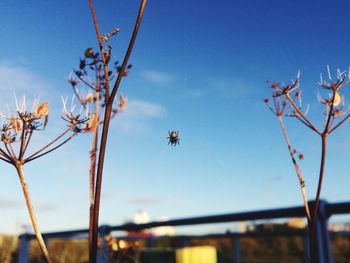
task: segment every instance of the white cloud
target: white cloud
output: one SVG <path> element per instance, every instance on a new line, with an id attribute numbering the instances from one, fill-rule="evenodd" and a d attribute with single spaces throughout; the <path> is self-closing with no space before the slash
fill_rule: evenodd
<path id="1" fill-rule="evenodd" d="M 152 119 L 158 119 L 164 117 L 166 114 L 166 110 L 162 106 L 149 102 L 142 100 L 131 100 L 127 102 L 127 107 L 125 111 L 116 117 L 116 124 L 122 131 L 127 132 L 143 132 L 147 127 L 147 120 Z"/>
<path id="2" fill-rule="evenodd" d="M 156 70 L 146 70 L 141 73 L 141 75 L 142 77 L 154 84 L 160 86 L 166 86 L 170 84 L 173 80 L 174 79 L 173 76 L 167 73 Z"/>
<path id="3" fill-rule="evenodd" d="M 53 87 L 39 75 L 35 73 L 29 69 L 22 66 L 15 65 L 14 63 L 0 61 L 0 93 L 1 91 L 0 102 L 1 110 L 5 110 L 4 109 L 3 105 L 10 103 L 11 107 L 14 102 L 14 93 L 16 93 L 18 97 L 22 96 L 24 94 L 31 100 L 38 96 L 46 98 L 54 91 Z"/>

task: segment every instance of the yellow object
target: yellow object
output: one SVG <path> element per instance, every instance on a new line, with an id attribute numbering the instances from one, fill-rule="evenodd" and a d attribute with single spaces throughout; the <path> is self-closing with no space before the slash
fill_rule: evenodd
<path id="1" fill-rule="evenodd" d="M 335 92 L 334 96 L 334 100 L 333 104 L 334 106 L 338 106 L 342 101 L 342 99 L 341 95 L 337 92 Z"/>
<path id="2" fill-rule="evenodd" d="M 191 247 L 179 249 L 176 250 L 176 263 L 217 263 L 217 257 L 216 248 L 211 246 L 198 246 L 196 247 Z"/>

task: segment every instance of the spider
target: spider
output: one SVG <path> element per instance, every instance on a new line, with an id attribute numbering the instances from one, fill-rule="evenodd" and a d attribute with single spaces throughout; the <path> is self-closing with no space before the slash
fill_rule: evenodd
<path id="1" fill-rule="evenodd" d="M 172 146 L 176 146 L 177 144 L 179 145 L 180 143 L 179 142 L 180 140 L 178 136 L 179 136 L 179 132 L 177 131 L 168 131 L 169 137 L 166 138 L 169 139 L 168 145 L 171 144 Z"/>

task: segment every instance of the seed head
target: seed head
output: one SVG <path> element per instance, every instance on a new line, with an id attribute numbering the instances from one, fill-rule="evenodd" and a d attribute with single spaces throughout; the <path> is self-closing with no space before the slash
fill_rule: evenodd
<path id="1" fill-rule="evenodd" d="M 11 118 L 10 116 L 10 121 L 12 128 L 15 133 L 18 133 L 22 128 L 22 121 L 20 119 L 13 116 Z"/>
<path id="2" fill-rule="evenodd" d="M 89 116 L 87 123 L 86 121 L 85 129 L 83 129 L 87 132 L 92 132 L 95 128 L 97 124 L 97 122 L 96 113 L 91 113 Z"/>
<path id="3" fill-rule="evenodd" d="M 119 107 L 121 110 L 125 110 L 126 106 L 126 102 L 127 104 L 126 99 L 124 95 L 122 94 L 124 93 L 120 93 L 120 96 Z"/>
<path id="4" fill-rule="evenodd" d="M 94 98 L 94 94 L 91 92 L 89 92 L 86 96 L 86 100 L 89 102 L 93 102 Z"/>
<path id="5" fill-rule="evenodd" d="M 45 103 L 40 103 L 35 109 L 34 113 L 36 117 L 40 118 L 45 117 L 49 114 L 49 107 L 48 103 L 44 102 Z"/>
<path id="6" fill-rule="evenodd" d="M 93 57 L 94 53 L 93 49 L 91 48 L 87 48 L 84 54 L 85 56 L 85 57 L 89 58 Z"/>

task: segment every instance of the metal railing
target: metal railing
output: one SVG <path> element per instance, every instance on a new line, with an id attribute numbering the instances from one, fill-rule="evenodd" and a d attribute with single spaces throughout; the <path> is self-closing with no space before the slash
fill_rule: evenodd
<path id="1" fill-rule="evenodd" d="M 104 225 L 99 227 L 99 234 L 103 241 L 105 236 L 109 235 L 112 231 L 139 231 L 156 227 L 165 226 L 183 226 L 209 224 L 235 222 L 254 220 L 272 219 L 301 217 L 305 217 L 305 210 L 303 206 L 274 209 L 235 213 L 216 215 L 187 218 L 164 221 L 159 221 L 143 224 L 135 224 L 131 223 L 117 226 Z M 319 213 L 317 219 L 314 223 L 316 231 L 316 250 L 319 263 L 333 263 L 333 257 L 331 249 L 330 233 L 328 229 L 328 220 L 333 215 L 346 214 L 350 214 L 350 202 L 336 203 L 332 204 L 325 201 L 321 200 L 319 204 Z M 279 235 L 286 236 L 295 235 L 302 236 L 304 241 L 304 248 L 305 262 L 308 262 L 310 257 L 310 250 L 307 229 L 300 231 L 290 231 L 278 233 L 233 233 L 221 235 L 227 237 L 228 235 L 232 238 L 233 250 L 233 255 L 234 262 L 240 263 L 240 238 L 248 236 L 263 236 L 270 235 L 275 236 Z M 46 243 L 53 238 L 87 238 L 88 233 L 88 229 L 75 230 L 56 232 L 44 233 L 43 237 Z M 25 233 L 19 236 L 19 240 L 18 263 L 27 263 L 29 256 L 29 241 L 36 238 L 34 234 Z M 108 259 L 105 241 L 98 253 L 98 263 L 107 263 Z M 192 236 L 182 236 L 184 246 L 189 243 L 185 242 Z M 150 237 L 147 239 L 151 240 L 160 237 Z M 310 207 L 313 208 L 313 202 L 310 202 Z"/>

